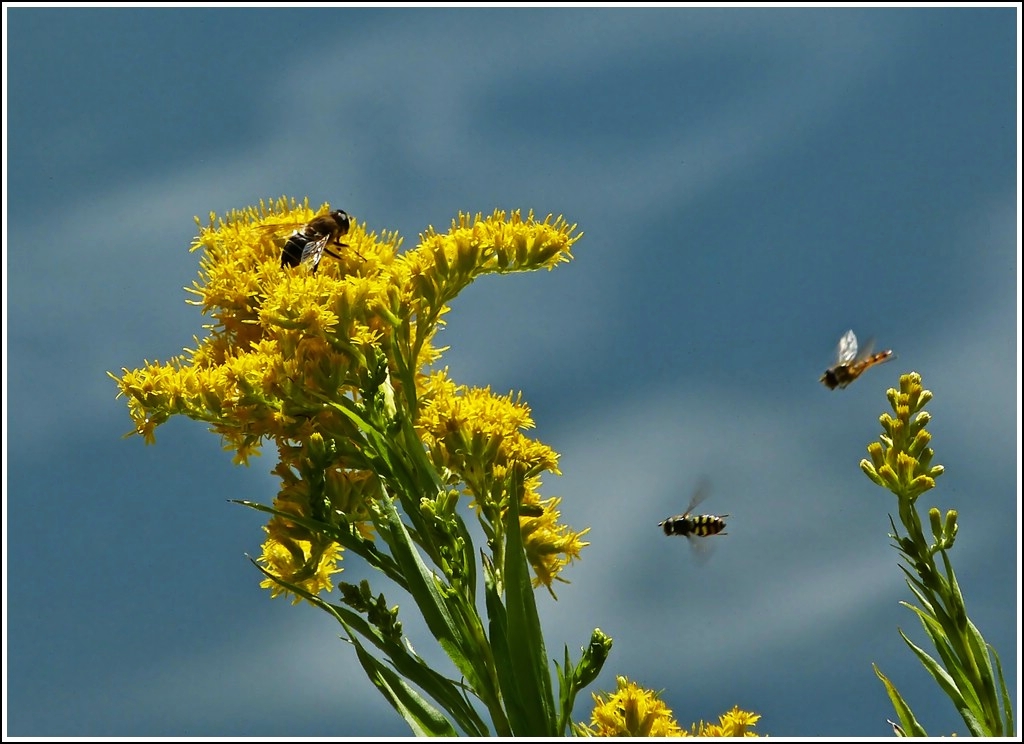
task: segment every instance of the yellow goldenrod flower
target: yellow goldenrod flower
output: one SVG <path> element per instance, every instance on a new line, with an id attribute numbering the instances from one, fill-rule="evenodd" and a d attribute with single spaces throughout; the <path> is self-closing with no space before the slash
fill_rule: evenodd
<path id="1" fill-rule="evenodd" d="M 931 436 L 926 427 L 931 417 L 923 408 L 932 399 L 932 393 L 924 389 L 918 372 L 900 376 L 900 390 L 888 389 L 887 395 L 896 417 L 884 412 L 878 419 L 884 431 L 879 442 L 874 442 L 867 447 L 871 460 L 862 460 L 860 466 L 867 476 L 877 484 L 892 491 L 908 505 L 912 504 L 921 494 L 935 486 L 935 480 L 945 470 L 939 465 L 930 465 L 935 452 L 928 446 Z"/>
<path id="2" fill-rule="evenodd" d="M 579 732 L 589 736 L 665 737 L 685 735 L 672 715 L 672 711 L 662 702 L 656 692 L 642 688 L 622 675 L 616 678 L 618 690 L 607 696 L 592 694 L 595 702 L 590 725 L 579 727 Z"/>
<path id="3" fill-rule="evenodd" d="M 915 372 L 900 375 L 899 389 L 891 388 L 886 393 L 895 417 L 885 412 L 879 418 L 884 433 L 867 447 L 870 458 L 860 461 L 861 470 L 876 484 L 892 492 L 897 498 L 898 518 L 906 533 L 901 535 L 895 519 L 890 515 L 892 545 L 904 560 L 900 568 L 917 603 L 900 602 L 918 616 L 938 653 L 934 658 L 899 629 L 901 637 L 955 705 L 972 735 L 993 738 L 1013 735 L 1015 725 L 1010 697 L 996 649 L 987 643 L 969 617 L 961 585 L 955 574 L 951 554 L 959 531 L 958 510 L 929 507 L 927 514 L 930 538 L 916 503 L 921 494 L 934 488 L 945 468 L 932 464 L 935 455 L 927 427 L 931 417 L 924 407 L 932 399 L 932 392 L 923 388 L 921 375 Z M 884 686 L 899 717 L 899 724 L 893 723 L 896 734 L 922 738 L 928 734 L 894 683 L 873 663 L 874 671 Z"/>
<path id="4" fill-rule="evenodd" d="M 336 543 L 323 541 L 293 540 L 288 535 L 289 528 L 282 519 L 275 517 L 265 529 L 268 535 L 259 562 L 270 572 L 283 580 L 296 585 L 315 595 L 323 591 L 334 591 L 330 576 L 342 570 L 337 566 L 341 549 Z M 273 598 L 287 593 L 282 585 L 268 578 L 261 582 L 262 587 L 270 590 Z M 293 597 L 293 604 L 300 601 L 300 597 Z"/>
<path id="5" fill-rule="evenodd" d="M 528 408 L 519 395 L 496 396 L 489 390 L 456 385 L 439 370 L 425 380 L 424 404 L 419 421 L 422 438 L 433 455 L 434 461 L 464 484 L 482 518 L 490 528 L 489 533 L 497 532 L 508 505 L 510 476 L 514 468 L 525 475 L 525 490 L 520 507 L 520 523 L 528 559 L 535 572 L 535 585 L 544 585 L 549 591 L 559 572 L 575 558 L 587 543 L 580 539 L 589 529 L 576 532 L 558 522 L 557 497 L 542 502 L 537 492 L 540 483 L 538 475 L 545 471 L 557 474 L 557 453 L 547 446 L 523 435 L 522 431 L 535 426 Z"/>
<path id="6" fill-rule="evenodd" d="M 722 715 L 717 724 L 706 723 L 702 721 L 691 726 L 690 735 L 700 737 L 757 737 L 758 735 L 748 729 L 756 724 L 761 715 L 741 710 L 737 705 L 734 708 Z"/>
<path id="7" fill-rule="evenodd" d="M 575 532 L 565 525 L 559 523 L 560 512 L 555 508 L 561 501 L 556 497 L 541 501 L 534 490 L 528 484 L 525 504 L 538 506 L 542 513 L 536 517 L 520 517 L 526 555 L 535 573 L 534 586 L 543 585 L 554 595 L 551 586 L 555 579 L 565 581 L 557 574 L 572 561 L 579 558 L 581 549 L 589 544 L 581 539 L 590 529 Z"/>
<path id="8" fill-rule="evenodd" d="M 337 256 L 321 261 L 318 271 L 282 265 L 282 247 L 290 235 L 329 209 L 282 198 L 202 223 L 192 249 L 202 249 L 199 278 L 189 290 L 203 313 L 212 319 L 207 336 L 164 364 L 150 363 L 114 378 L 127 401 L 136 432 L 152 444 L 156 427 L 177 413 L 209 424 L 238 463 L 248 463 L 266 440 L 275 443 L 281 463 L 274 471 L 283 481 L 273 508 L 306 520 L 354 528 L 361 537 L 372 538 L 372 501 L 381 497 L 381 479 L 400 478 L 398 461 L 379 450 L 382 441 L 397 441 L 407 421 L 437 469 L 463 485 L 486 522 L 498 523 L 508 504 L 509 477 L 513 470 L 536 489 L 535 477 L 544 471 L 558 474 L 556 452 L 521 433 L 534 425 L 520 397 L 458 386 L 430 368 L 442 354 L 432 343 L 453 297 L 479 274 L 548 269 L 571 258 L 570 248 L 581 235 L 562 219 L 496 211 L 489 216 L 460 214 L 445 235 L 428 228 L 417 247 L 399 256 L 400 239 L 393 233 L 378 236 L 353 220 Z M 276 516 L 268 526 L 262 564 L 278 575 L 309 590 L 328 587 L 341 551 L 302 524 Z M 579 555 L 580 535 L 557 523 L 556 498 L 543 502 L 530 490 L 534 510 L 520 520 L 537 581 L 548 586 L 565 564 Z M 440 492 L 425 498 L 449 498 Z"/>
<path id="9" fill-rule="evenodd" d="M 748 730 L 760 719 L 760 715 L 744 711 L 736 707 L 721 716 L 717 724 L 701 722 L 693 724 L 688 732 L 679 726 L 668 707 L 661 701 L 658 693 L 640 687 L 621 675 L 616 679 L 618 690 L 607 697 L 594 693 L 595 704 L 590 725 L 576 726 L 578 733 L 589 736 L 648 737 L 753 737 L 758 735 Z"/>

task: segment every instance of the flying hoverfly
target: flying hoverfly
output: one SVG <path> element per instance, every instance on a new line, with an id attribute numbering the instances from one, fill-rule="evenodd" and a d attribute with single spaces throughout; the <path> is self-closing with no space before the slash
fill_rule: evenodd
<path id="1" fill-rule="evenodd" d="M 324 254 L 341 260 L 341 256 L 328 246 L 349 247 L 340 238 L 348 233 L 351 225 L 351 218 L 347 213 L 339 209 L 315 217 L 307 223 L 296 225 L 270 225 L 266 228 L 277 232 L 294 227 L 294 232 L 288 237 L 282 249 L 281 266 L 297 267 L 303 264 L 309 266 L 311 272 L 315 273 Z"/>
<path id="2" fill-rule="evenodd" d="M 712 515 L 708 514 L 692 515 L 693 510 L 708 496 L 709 488 L 706 482 L 702 481 L 695 490 L 687 509 L 683 514 L 670 517 L 660 522 L 658 526 L 662 527 L 666 535 L 675 535 L 687 537 L 704 537 L 728 534 L 722 531 L 727 527 L 724 518 L 730 515 Z"/>
<path id="3" fill-rule="evenodd" d="M 892 349 L 872 354 L 872 345 L 870 341 L 858 354 L 858 341 L 852 329 L 844 334 L 839 341 L 836 351 L 834 364 L 824 372 L 820 380 L 824 384 L 830 389 L 845 388 L 869 368 L 877 364 L 883 363 L 894 357 Z"/>

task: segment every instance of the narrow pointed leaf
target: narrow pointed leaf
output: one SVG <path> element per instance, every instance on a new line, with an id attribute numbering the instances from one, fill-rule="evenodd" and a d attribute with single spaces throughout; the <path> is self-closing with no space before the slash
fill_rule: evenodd
<path id="1" fill-rule="evenodd" d="M 351 638 L 360 662 L 371 681 L 406 721 L 416 736 L 433 736 L 456 737 L 457 733 L 451 723 L 393 671 L 364 649 L 356 638 Z"/>
<path id="2" fill-rule="evenodd" d="M 982 699 L 982 706 L 987 711 L 986 720 L 989 724 L 990 736 L 999 736 L 996 732 L 1001 726 L 999 714 L 999 700 L 996 688 L 994 671 L 988 653 L 989 646 L 985 641 L 977 627 L 967 618 L 967 637 L 973 656 L 977 663 L 977 667 L 980 678 L 978 682 L 981 689 L 977 689 L 977 693 Z"/>
<path id="3" fill-rule="evenodd" d="M 462 594 L 446 586 L 447 595 L 442 594 L 440 577 L 436 576 L 423 561 L 391 499 L 385 498 L 380 501 L 380 517 L 375 519 L 379 534 L 386 541 L 408 584 L 408 590 L 416 602 L 429 628 L 442 648 L 486 706 L 497 735 L 506 736 L 513 733 L 500 705 L 500 696 L 496 681 L 490 673 L 493 666 L 492 652 L 480 623 L 476 607 L 464 607 Z"/>
<path id="4" fill-rule="evenodd" d="M 965 702 L 961 693 L 956 686 L 955 682 L 940 664 L 912 641 L 902 630 L 898 629 L 899 634 L 919 659 L 923 665 L 953 701 L 958 708 L 965 707 Z"/>
<path id="5" fill-rule="evenodd" d="M 983 727 L 948 673 L 931 657 L 922 649 L 913 643 L 900 629 L 899 634 L 951 700 L 954 704 L 964 721 L 973 736 L 984 736 Z"/>
<path id="6" fill-rule="evenodd" d="M 522 486 L 520 479 L 514 478 L 506 514 L 505 579 L 506 608 L 508 621 L 508 641 L 515 678 L 525 709 L 525 720 L 519 722 L 521 730 L 514 729 L 517 735 L 536 736 L 557 736 L 557 717 L 553 700 L 549 661 L 546 652 L 523 543 L 519 518 L 518 503 Z"/>
<path id="7" fill-rule="evenodd" d="M 344 607 L 324 602 L 322 607 L 333 614 L 350 634 L 354 631 L 361 635 L 385 653 L 400 674 L 420 688 L 438 703 L 466 733 L 472 736 L 487 736 L 489 732 L 485 724 L 460 691 L 459 685 L 435 671 L 418 656 L 412 653 L 402 644 L 389 641 L 381 636 L 380 631 L 359 615 Z"/>
<path id="8" fill-rule="evenodd" d="M 499 595 L 493 566 L 484 555 L 485 571 L 485 602 L 488 619 L 489 638 L 495 663 L 495 670 L 504 705 L 510 726 L 514 732 L 518 733 L 528 719 L 528 714 L 524 706 L 523 697 L 519 691 L 513 665 L 513 652 L 510 647 L 508 635 L 508 620 L 506 611 Z"/>
<path id="9" fill-rule="evenodd" d="M 974 688 L 974 684 L 965 672 L 960 659 L 955 653 L 948 641 L 945 630 L 935 620 L 912 605 L 902 603 L 917 613 L 927 634 L 931 640 L 942 660 L 942 667 L 952 680 L 953 685 L 963 697 L 965 705 L 974 712 L 975 716 L 983 716 L 983 708 Z"/>
<path id="10" fill-rule="evenodd" d="M 379 529 L 381 535 L 387 542 L 398 564 L 408 583 L 408 590 L 419 608 L 428 627 L 455 665 L 469 681 L 471 687 L 478 689 L 487 684 L 473 663 L 461 645 L 466 637 L 461 623 L 450 611 L 438 585 L 438 578 L 423 561 L 393 504 L 388 497 L 380 501 L 382 520 Z"/>
<path id="11" fill-rule="evenodd" d="M 989 646 L 994 659 L 998 675 L 1005 719 L 1005 724 L 1002 731 L 994 735 L 1011 737 L 1014 736 L 1014 719 L 1011 700 L 1008 691 L 998 654 L 994 648 Z"/>
<path id="12" fill-rule="evenodd" d="M 385 652 L 402 672 L 445 706 L 464 730 L 472 735 L 487 735 L 487 729 L 476 713 L 455 687 L 454 683 L 431 669 L 417 656 L 413 656 L 401 645 L 384 639 L 378 630 L 347 608 L 329 603 L 296 585 L 278 578 L 252 561 L 263 574 L 332 615 L 342 626 L 356 650 L 361 664 L 373 683 L 419 735 L 421 729 L 429 735 L 457 736 L 447 719 L 416 692 L 396 676 L 393 671 L 366 651 L 357 638 L 358 633 Z"/>
<path id="13" fill-rule="evenodd" d="M 927 738 L 927 733 L 919 723 L 909 707 L 898 691 L 876 665 L 872 664 L 874 671 L 885 687 L 899 719 L 905 735 L 911 737 Z"/>

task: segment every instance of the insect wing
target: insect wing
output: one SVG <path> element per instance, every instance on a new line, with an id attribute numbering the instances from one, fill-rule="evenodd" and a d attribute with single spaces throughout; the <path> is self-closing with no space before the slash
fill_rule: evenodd
<path id="1" fill-rule="evenodd" d="M 695 489 L 688 506 L 684 513 L 686 515 L 690 515 L 697 506 L 707 499 L 710 494 L 710 483 L 705 479 L 701 479 L 698 483 Z"/>
<path id="2" fill-rule="evenodd" d="M 312 272 L 315 272 L 322 258 L 325 249 L 330 239 L 331 235 L 329 233 L 309 242 L 302 248 L 301 263 L 309 265 Z"/>
<path id="3" fill-rule="evenodd" d="M 281 267 L 289 266 L 294 267 L 299 265 L 305 246 L 309 244 L 309 239 L 304 232 L 307 223 L 290 221 L 272 224 L 254 226 L 254 232 L 262 239 L 270 240 L 281 248 Z"/>
<path id="4" fill-rule="evenodd" d="M 861 362 L 871 357 L 873 352 L 875 343 L 874 338 L 870 338 L 865 343 L 861 345 L 855 357 L 854 362 Z"/>
<path id="5" fill-rule="evenodd" d="M 705 479 L 701 479 L 695 489 L 685 512 L 668 518 L 658 523 L 668 535 L 678 535 L 682 534 L 689 538 L 692 534 L 687 531 L 685 525 L 691 524 L 690 515 L 695 508 L 707 498 L 710 493 L 710 483 Z"/>
<path id="6" fill-rule="evenodd" d="M 691 555 L 696 563 L 702 566 L 707 563 L 714 549 L 713 541 L 696 538 L 689 540 Z"/>
<path id="7" fill-rule="evenodd" d="M 263 237 L 278 237 L 299 231 L 308 223 L 291 221 L 292 222 L 286 222 L 253 226 L 256 233 Z"/>
<path id="8" fill-rule="evenodd" d="M 853 361 L 857 357 L 858 347 L 857 339 L 852 329 L 846 332 L 841 338 L 837 346 L 835 357 L 835 364 L 847 364 Z"/>

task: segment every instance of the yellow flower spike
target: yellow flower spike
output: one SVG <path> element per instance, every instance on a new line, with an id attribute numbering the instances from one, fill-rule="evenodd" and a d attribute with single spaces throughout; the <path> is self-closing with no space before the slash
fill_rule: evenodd
<path id="1" fill-rule="evenodd" d="M 703 737 L 727 737 L 731 738 L 748 737 L 755 737 L 759 735 L 747 730 L 755 725 L 762 716 L 753 713 L 741 710 L 737 705 L 731 710 L 720 716 L 718 724 L 712 724 L 701 722 L 691 727 L 691 735 Z"/>
<path id="2" fill-rule="evenodd" d="M 586 735 L 606 737 L 613 736 L 649 737 L 681 736 L 685 734 L 673 717 L 672 712 L 660 699 L 657 693 L 640 687 L 623 676 L 616 679 L 617 691 L 607 696 L 593 694 L 595 706 L 592 712 L 590 726 L 581 728 Z"/>
<path id="3" fill-rule="evenodd" d="M 358 525 L 366 525 L 368 499 L 378 498 L 380 484 L 357 469 L 349 474 L 357 425 L 340 410 L 360 403 L 364 393 L 379 401 L 390 423 L 407 414 L 437 468 L 455 484 L 460 480 L 489 518 L 497 518 L 507 506 L 507 479 L 513 468 L 526 481 L 546 471 L 558 474 L 558 454 L 523 433 L 535 425 L 520 395 L 454 385 L 443 373 L 426 371 L 444 351 L 431 343 L 449 308 L 446 303 L 476 277 L 484 273 L 548 269 L 571 259 L 571 247 L 582 235 L 563 219 L 496 210 L 491 215 L 460 213 L 446 235 L 427 230 L 416 249 L 396 256 L 400 241 L 394 233 L 377 236 L 354 222 L 345 238 L 344 259 L 322 262 L 319 272 L 280 266 L 283 243 L 291 232 L 329 209 L 282 197 L 202 222 L 191 250 L 201 250 L 199 277 L 188 289 L 192 302 L 213 319 L 205 338 L 196 338 L 184 355 L 115 376 L 138 433 L 152 443 L 156 427 L 178 412 L 209 424 L 240 464 L 259 454 L 263 439 L 277 443 L 282 484 L 276 505 L 284 511 L 309 518 L 308 456 L 300 445 L 316 433 L 329 440 L 336 460 L 321 473 L 316 498 Z M 558 523 L 557 498 L 542 502 L 534 495 L 539 516 L 522 515 L 520 525 L 537 584 L 550 585 L 565 565 L 579 557 L 583 534 Z M 319 575 L 320 557 L 331 555 L 293 525 L 285 529 L 272 519 L 264 564 L 289 581 Z"/>
<path id="4" fill-rule="evenodd" d="M 761 715 L 743 710 L 736 706 L 720 716 L 718 723 L 706 723 L 701 721 L 692 725 L 689 732 L 681 728 L 673 717 L 672 712 L 660 699 L 657 693 L 641 688 L 621 675 L 616 679 L 618 690 L 609 696 L 594 694 L 595 705 L 589 726 L 577 726 L 578 733 L 589 736 L 668 737 L 692 736 L 707 737 L 754 737 L 759 736 L 750 730 L 760 719 Z"/>
<path id="5" fill-rule="evenodd" d="M 479 476 L 493 471 L 495 467 L 510 462 L 520 462 L 532 469 L 556 471 L 557 455 L 548 447 L 522 436 L 521 431 L 534 426 L 528 407 L 516 396 L 496 396 L 488 389 L 476 389 L 448 384 L 436 377 L 428 380 L 429 389 L 425 397 L 427 402 L 422 411 L 418 426 L 429 447 L 441 443 L 443 462 L 439 463 L 466 477 Z M 485 496 L 483 492 L 474 494 L 479 498 Z"/>
<path id="6" fill-rule="evenodd" d="M 344 515 L 346 522 L 356 525 L 364 537 L 372 537 L 373 533 L 370 512 L 370 503 L 382 497 L 380 482 L 371 472 L 336 468 L 330 468 L 326 474 L 326 493 L 332 507 L 336 513 Z"/>
<path id="7" fill-rule="evenodd" d="M 922 408 L 932 399 L 932 392 L 923 389 L 919 373 L 901 375 L 899 392 L 889 390 L 889 400 L 897 419 L 884 415 L 880 418 L 885 434 L 867 447 L 873 461 L 877 461 L 880 447 L 886 464 L 876 469 L 865 459 L 860 465 L 870 479 L 891 491 L 898 498 L 898 518 L 906 533 L 901 535 L 895 519 L 890 515 L 892 542 L 905 565 L 900 566 L 919 605 L 901 602 L 920 617 L 937 652 L 933 655 L 911 642 L 900 630 L 903 639 L 957 707 L 972 735 L 990 738 L 1013 735 L 1015 723 L 1010 698 L 996 650 L 986 642 L 967 615 L 963 594 L 955 575 L 950 554 L 958 531 L 956 510 L 946 510 L 945 517 L 937 506 L 926 512 L 932 537 L 927 539 L 922 518 L 915 504 L 919 496 L 937 485 L 934 479 L 945 472 L 941 465 L 933 465 L 934 450 L 930 446 L 931 437 L 926 428 L 932 417 Z M 885 687 L 899 715 L 901 725 L 892 724 L 897 733 L 923 738 L 927 734 L 897 689 L 875 665 L 875 672 Z"/>
<path id="8" fill-rule="evenodd" d="M 535 425 L 521 395 L 455 385 L 434 368 L 444 350 L 434 344 L 452 299 L 469 283 L 482 274 L 549 269 L 572 258 L 570 249 L 581 234 L 561 217 L 537 219 L 532 212 L 460 213 L 445 235 L 427 229 L 416 248 L 399 256 L 396 234 L 374 235 L 339 210 L 278 198 L 201 223 L 192 250 L 201 250 L 198 278 L 186 291 L 208 319 L 204 334 L 179 356 L 114 376 L 138 433 L 151 443 L 156 427 L 175 413 L 206 422 L 241 464 L 258 453 L 265 440 L 277 449 L 279 488 L 272 507 L 237 501 L 271 515 L 258 564 L 273 595 L 305 599 L 330 612 L 343 625 L 367 672 L 390 670 L 386 695 L 418 734 L 490 733 L 481 716 L 486 709 L 497 735 L 561 734 L 566 731 L 576 693 L 596 676 L 611 644 L 603 634 L 592 639 L 590 655 L 572 667 L 571 699 L 554 701 L 533 594 L 541 583 L 549 589 L 566 565 L 579 557 L 588 530 L 574 531 L 559 522 L 558 498 L 540 498 L 540 475 L 558 472 L 558 453 L 525 433 Z M 438 675 L 414 679 L 426 697 L 411 699 L 390 681 L 403 672 L 400 624 L 381 594 L 367 604 L 349 588 L 342 591 L 343 608 L 320 599 L 340 569 L 342 546 L 404 588 L 461 674 L 460 683 Z M 679 733 L 677 725 L 661 716 L 657 699 L 639 690 L 619 703 L 628 730 L 646 734 Z M 488 544 L 478 553 L 458 508 L 461 496 L 469 495 Z M 536 656 L 528 679 L 501 667 L 524 648 Z M 478 603 L 476 557 L 483 567 L 487 603 Z M 491 624 L 484 633 L 479 604 L 485 604 Z M 318 262 L 313 264 L 298 257 L 311 251 Z M 357 636 L 365 636 L 374 646 L 360 646 Z M 483 705 L 464 703 L 471 695 Z"/>
<path id="9" fill-rule="evenodd" d="M 442 372 L 436 372 L 424 380 L 423 407 L 419 422 L 422 436 L 440 469 L 448 469 L 465 484 L 481 517 L 487 522 L 500 521 L 507 506 L 508 494 L 505 485 L 513 465 L 521 466 L 526 488 L 523 503 L 530 510 L 539 508 L 539 516 L 521 516 L 520 525 L 528 559 L 535 573 L 534 586 L 544 585 L 549 590 L 563 568 L 579 557 L 581 549 L 587 545 L 581 538 L 588 531 L 576 532 L 558 522 L 557 499 L 550 499 L 542 504 L 535 492 L 540 483 L 535 477 L 545 470 L 557 474 L 557 454 L 547 446 L 524 436 L 520 431 L 534 426 L 529 410 L 518 395 L 495 396 L 489 389 L 473 389 L 453 384 Z"/>
<path id="10" fill-rule="evenodd" d="M 431 227 L 421 235 L 419 246 L 401 259 L 409 268 L 419 295 L 413 305 L 422 303 L 429 312 L 438 308 L 479 274 L 512 271 L 529 271 L 544 268 L 550 269 L 559 263 L 571 260 L 571 246 L 583 235 L 576 232 L 576 225 L 569 225 L 560 217 L 552 222 L 550 216 L 539 223 L 531 211 L 524 220 L 517 209 L 509 215 L 500 209 L 489 215 L 460 213 L 446 235 L 440 235 Z"/>

